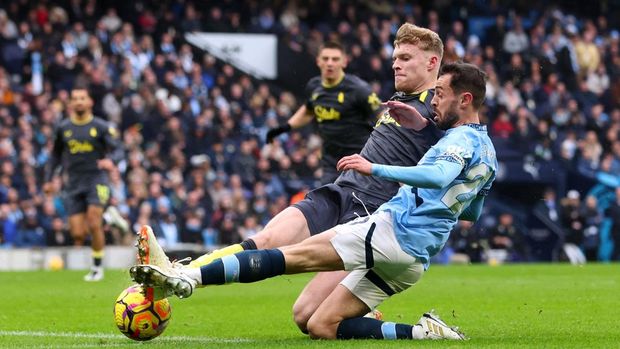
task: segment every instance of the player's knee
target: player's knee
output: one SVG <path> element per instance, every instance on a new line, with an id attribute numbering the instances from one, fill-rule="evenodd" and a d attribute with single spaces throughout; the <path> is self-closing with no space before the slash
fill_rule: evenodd
<path id="1" fill-rule="evenodd" d="M 276 233 L 277 232 L 273 229 L 266 228 L 258 234 L 253 236 L 252 239 L 255 243 L 257 247 L 257 249 L 267 249 L 281 247 L 279 246 L 273 246 L 275 245 L 274 240 L 272 234 Z"/>
<path id="2" fill-rule="evenodd" d="M 336 339 L 336 326 L 315 316 L 311 316 L 307 323 L 307 331 L 311 339 Z"/>
<path id="3" fill-rule="evenodd" d="M 101 221 L 95 219 L 91 220 L 89 218 L 88 227 L 88 231 L 91 232 L 97 231 L 97 230 L 101 229 L 102 223 L 101 225 Z"/>
<path id="4" fill-rule="evenodd" d="M 303 333 L 308 334 L 307 324 L 309 320 L 313 313 L 313 309 L 310 309 L 306 303 L 298 300 L 293 307 L 293 317 L 294 321 L 298 327 Z"/>

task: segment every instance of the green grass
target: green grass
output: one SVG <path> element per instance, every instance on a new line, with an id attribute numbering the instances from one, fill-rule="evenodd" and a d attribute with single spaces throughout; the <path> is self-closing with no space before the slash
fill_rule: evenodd
<path id="1" fill-rule="evenodd" d="M 565 265 L 520 265 L 493 267 L 485 266 L 433 266 L 416 286 L 404 293 L 393 297 L 380 307 L 388 321 L 415 322 L 423 312 L 433 308 L 450 324 L 460 326 L 471 339 L 465 342 L 343 341 L 312 341 L 300 333 L 291 320 L 291 306 L 309 276 L 286 276 L 251 285 L 233 285 L 203 289 L 187 300 L 171 299 L 173 314 L 171 322 L 162 336 L 148 343 L 133 342 L 118 332 L 113 322 L 112 305 L 117 295 L 131 283 L 126 271 L 108 270 L 102 283 L 85 283 L 81 279 L 84 272 L 65 271 L 55 272 L 0 272 L 0 348 L 69 348 L 145 346 L 167 348 L 213 347 L 222 348 L 286 348 L 290 347 L 319 348 L 376 348 L 405 346 L 439 348 L 615 348 L 620 347 L 620 332 L 616 315 L 620 308 L 620 264 L 577 266 Z"/>

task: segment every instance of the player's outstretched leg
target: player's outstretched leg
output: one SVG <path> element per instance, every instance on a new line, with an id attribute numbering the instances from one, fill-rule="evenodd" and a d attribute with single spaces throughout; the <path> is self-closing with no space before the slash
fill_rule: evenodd
<path id="1" fill-rule="evenodd" d="M 253 246 L 253 248 L 247 248 L 243 246 L 243 243 L 249 243 L 245 241 L 241 244 L 236 244 L 225 247 L 221 249 L 217 249 L 207 254 L 201 256 L 194 260 L 190 262 L 188 266 L 196 268 L 209 264 L 216 260 L 228 255 L 232 255 L 249 249 L 256 249 L 256 245 Z M 246 240 L 253 244 L 252 240 Z"/>
<path id="2" fill-rule="evenodd" d="M 176 267 L 167 268 L 154 265 L 137 265 L 130 268 L 130 275 L 133 280 L 146 286 L 162 289 L 165 297 L 175 295 L 181 298 L 186 298 L 192 295 L 194 288 L 198 285 L 220 285 L 234 282 L 249 283 L 284 274 L 285 270 L 285 262 L 283 253 L 278 249 L 267 250 L 245 251 L 237 254 L 226 256 L 200 268 L 186 267 L 182 268 Z"/>
<path id="3" fill-rule="evenodd" d="M 342 320 L 338 326 L 336 337 L 339 339 L 394 339 L 435 340 L 439 339 L 462 340 L 467 338 L 456 328 L 450 327 L 431 311 L 423 314 L 419 322 L 413 325 L 403 324 L 391 322 L 387 322 L 365 317 L 359 317 Z"/>

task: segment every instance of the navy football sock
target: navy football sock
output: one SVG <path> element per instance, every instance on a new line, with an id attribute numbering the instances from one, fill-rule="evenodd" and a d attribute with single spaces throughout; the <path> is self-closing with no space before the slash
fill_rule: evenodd
<path id="1" fill-rule="evenodd" d="M 337 331 L 337 339 L 412 339 L 412 325 L 403 324 L 399 324 L 392 322 L 386 322 L 370 318 L 362 317 L 347 319 L 340 322 Z"/>
<path id="2" fill-rule="evenodd" d="M 275 249 L 269 250 L 253 250 L 245 251 L 232 255 L 226 256 L 200 268 L 203 285 L 219 285 L 234 282 L 248 283 L 257 281 L 283 274 L 285 270 L 285 263 L 284 256 L 280 250 Z"/>

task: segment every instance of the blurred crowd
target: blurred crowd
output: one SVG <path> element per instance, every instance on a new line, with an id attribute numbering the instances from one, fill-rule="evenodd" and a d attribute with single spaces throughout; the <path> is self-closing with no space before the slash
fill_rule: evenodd
<path id="1" fill-rule="evenodd" d="M 444 62 L 463 60 L 483 67 L 489 77 L 484 119 L 497 146 L 500 163 L 503 150 L 530 164 L 558 161 L 564 170 L 592 180 L 592 187 L 553 193 L 553 199 L 539 199 L 550 222 L 533 212 L 556 239 L 547 247 L 537 245 L 535 224 L 515 224 L 514 213 L 499 211 L 474 226 L 461 222 L 451 238 L 448 251 L 474 261 L 494 259 L 493 251 L 503 250 L 500 260 L 557 260 L 565 245 L 575 244 L 589 260 L 601 259 L 601 239 L 620 241 L 620 170 L 620 35 L 615 11 L 586 16 L 545 2 L 522 8 L 477 1 L 438 2 L 424 7 L 404 0 L 348 2 L 332 0 L 277 2 L 265 6 L 254 0 L 209 2 L 185 0 L 151 1 L 41 0 L 17 0 L 0 4 L 0 246 L 55 246 L 72 244 L 67 231 L 62 196 L 47 196 L 41 191 L 42 171 L 49 157 L 54 126 L 63 118 L 71 86 L 87 83 L 95 102 L 94 113 L 120 126 L 127 157 L 111 175 L 113 202 L 136 230 L 142 224 L 151 224 L 165 246 L 195 242 L 208 247 L 237 242 L 256 234 L 272 216 L 316 186 L 320 177 L 320 140 L 310 127 L 281 137 L 272 144 L 263 143 L 267 129 L 285 121 L 303 100 L 272 83 L 259 81 L 187 43 L 182 36 L 189 31 L 273 33 L 291 51 L 314 55 L 322 42 L 335 39 L 344 43 L 351 57 L 346 71 L 366 79 L 384 101 L 394 92 L 391 60 L 393 36 L 400 25 L 407 21 L 438 31 L 445 44 Z M 108 226 L 108 243 L 127 244 L 134 239 Z M 620 250 L 611 244 L 607 256 L 618 259 Z M 474 26 L 473 13 L 482 25 Z"/>

